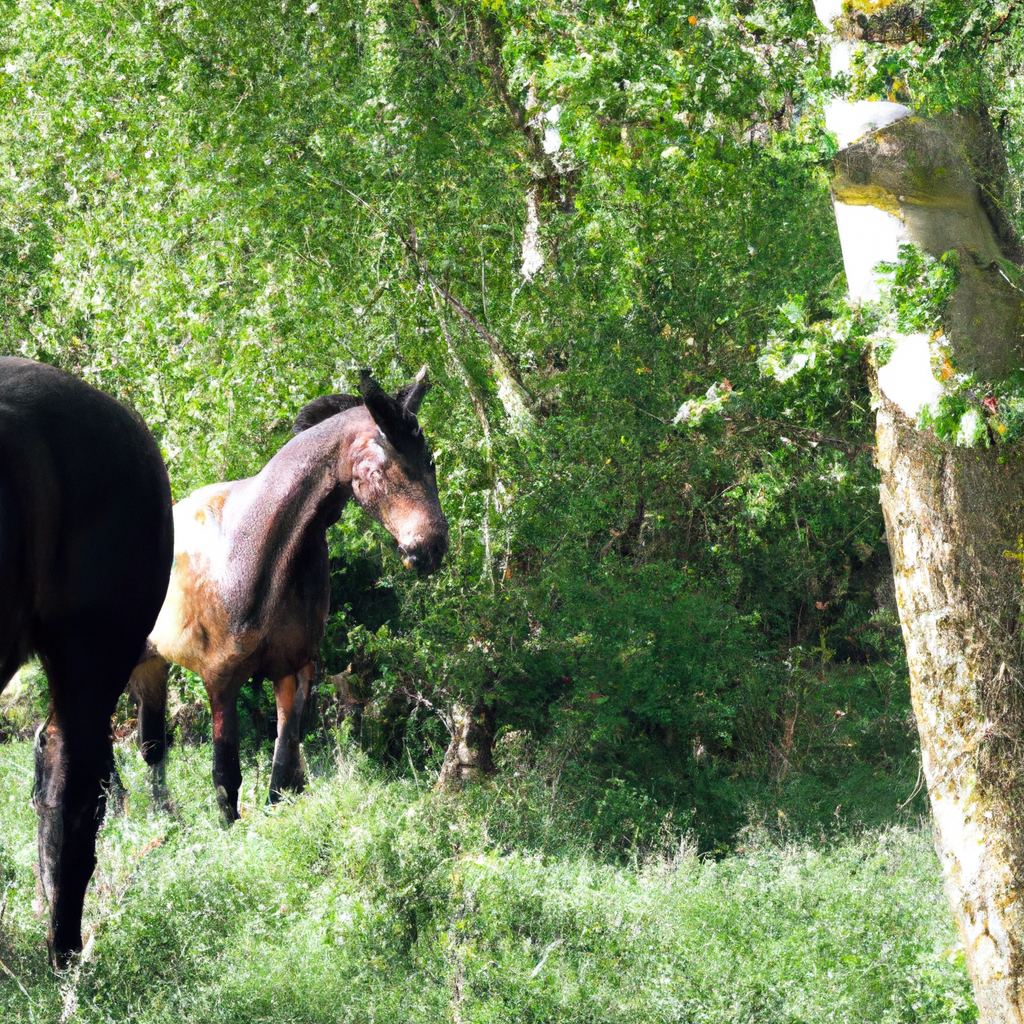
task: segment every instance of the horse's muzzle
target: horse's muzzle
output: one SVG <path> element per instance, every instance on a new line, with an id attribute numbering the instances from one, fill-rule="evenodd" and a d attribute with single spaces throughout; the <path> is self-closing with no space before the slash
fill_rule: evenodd
<path id="1" fill-rule="evenodd" d="M 439 568 L 448 549 L 448 539 L 447 534 L 441 534 L 417 544 L 399 548 L 403 563 L 407 568 L 416 570 L 420 575 L 428 575 L 434 572 Z"/>

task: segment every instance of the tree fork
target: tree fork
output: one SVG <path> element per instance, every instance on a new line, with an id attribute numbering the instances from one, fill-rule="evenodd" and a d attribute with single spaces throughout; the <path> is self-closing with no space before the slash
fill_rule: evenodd
<path id="1" fill-rule="evenodd" d="M 456 703 L 452 708 L 451 716 L 452 724 L 450 744 L 446 752 L 435 788 L 444 791 L 458 791 L 468 780 L 494 774 L 493 745 L 496 721 L 495 708 L 483 702 L 479 702 L 470 709 Z"/>

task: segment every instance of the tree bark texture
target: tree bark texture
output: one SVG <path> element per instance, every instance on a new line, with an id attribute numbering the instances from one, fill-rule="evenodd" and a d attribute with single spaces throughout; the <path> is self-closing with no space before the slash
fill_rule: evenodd
<path id="1" fill-rule="evenodd" d="M 1024 495 L 1024 461 L 1019 453 L 947 446 L 921 431 L 887 398 L 880 395 L 877 425 L 877 459 L 882 478 L 880 493 L 887 529 L 925 773 L 934 820 L 936 849 L 943 867 L 946 892 L 959 930 L 982 1022 L 1024 1022 L 1024 828 L 1024 677 L 1021 664 Z"/>
<path id="2" fill-rule="evenodd" d="M 897 597 L 935 829 L 936 847 L 983 1022 L 1024 1022 L 1024 680 L 1021 645 L 1024 554 L 1024 454 L 1016 449 L 956 447 L 923 430 L 877 386 L 877 462 L 881 473 L 880 493 L 892 557 Z M 907 238 L 935 257 L 954 248 L 960 255 L 959 283 L 946 311 L 944 326 L 952 366 L 991 379 L 1007 373 L 1020 362 L 1021 298 L 998 271 L 1004 251 L 997 227 L 985 211 L 968 147 L 984 128 L 960 115 L 937 123 L 909 117 L 865 137 L 836 156 L 836 202 L 887 209 L 902 222 Z"/>
<path id="3" fill-rule="evenodd" d="M 493 743 L 495 728 L 495 710 L 484 704 L 479 704 L 470 709 L 456 704 L 452 710 L 452 733 L 435 788 L 446 791 L 456 791 L 462 788 L 466 781 L 493 773 Z"/>
<path id="4" fill-rule="evenodd" d="M 912 363 L 893 359 L 872 381 L 877 405 L 876 459 L 881 476 L 880 490 L 935 833 L 935 843 L 983 1024 L 1024 1024 L 1024 575 L 1024 453 L 1019 446 L 959 447 L 917 427 L 916 415 L 930 398 L 908 399 L 905 377 Z M 1000 262 L 1020 259 L 1020 244 L 1000 203 L 1005 164 L 1000 144 L 985 111 L 924 120 L 897 103 L 836 103 L 829 114 L 843 146 L 834 163 L 833 190 L 848 279 L 855 298 L 870 296 L 871 268 L 909 241 L 936 258 L 954 249 L 959 257 L 957 287 L 943 315 L 942 337 L 891 335 L 898 353 L 904 342 L 920 351 L 918 395 L 938 394 L 939 385 L 928 363 L 947 358 L 955 373 L 974 373 L 980 385 L 1001 379 L 1021 365 L 1022 294 L 1010 281 Z M 850 39 L 884 40 L 891 26 L 874 26 L 877 13 L 899 14 L 894 3 L 842 5 L 816 0 L 823 21 L 835 16 L 833 66 L 849 60 Z"/>

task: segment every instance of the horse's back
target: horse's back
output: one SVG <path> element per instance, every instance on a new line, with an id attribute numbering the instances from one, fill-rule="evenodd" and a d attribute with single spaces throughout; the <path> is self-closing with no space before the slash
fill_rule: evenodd
<path id="1" fill-rule="evenodd" d="M 175 551 L 203 552 L 215 559 L 222 545 L 223 532 L 222 528 L 223 506 L 229 494 L 236 485 L 236 480 L 210 484 L 199 488 L 175 504 L 173 512 L 175 534 L 174 547 Z"/>
<path id="2" fill-rule="evenodd" d="M 114 399 L 55 368 L 21 359 L 0 358 L 0 584 L 6 592 L 0 603 L 0 671 L 34 651 L 52 659 L 57 649 L 100 630 L 107 648 L 120 664 L 127 656 L 121 652 L 146 634 L 163 598 L 171 557 L 170 489 L 160 453 L 144 424 Z"/>

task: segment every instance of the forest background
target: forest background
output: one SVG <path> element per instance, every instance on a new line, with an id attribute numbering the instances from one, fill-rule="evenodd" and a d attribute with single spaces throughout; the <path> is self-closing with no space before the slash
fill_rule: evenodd
<path id="1" fill-rule="evenodd" d="M 453 538 L 445 569 L 426 580 L 403 571 L 386 534 L 353 509 L 331 533 L 333 609 L 325 646 L 319 717 L 307 753 L 325 779 L 289 825 L 252 824 L 252 874 L 230 884 L 257 887 L 282 848 L 348 875 L 381 920 L 402 919 L 400 941 L 306 891 L 303 917 L 369 931 L 372 955 L 437 982 L 360 988 L 366 964 L 351 934 L 347 994 L 275 981 L 238 1019 L 271 1019 L 290 999 L 324 1019 L 469 1019 L 524 1019 L 538 971 L 564 962 L 534 1019 L 655 1020 L 972 1020 L 970 996 L 929 859 L 916 739 L 872 454 L 873 422 L 864 340 L 887 314 L 933 297 L 942 272 L 910 254 L 878 306 L 849 306 L 828 182 L 836 141 L 824 128 L 823 107 L 834 94 L 900 99 L 926 114 L 985 104 L 1008 152 L 1007 213 L 1020 223 L 1024 182 L 1024 32 L 1014 2 L 916 4 L 926 32 L 831 78 L 824 30 L 810 2 L 293 2 L 0 3 L 0 351 L 54 363 L 113 393 L 141 413 L 160 441 L 176 498 L 205 483 L 252 474 L 287 440 L 296 411 L 315 395 L 355 389 L 361 366 L 396 388 L 426 363 L 435 386 L 421 409 Z M 586 916 L 567 896 L 583 883 L 649 900 L 648 917 L 624 926 L 622 907 L 593 908 L 605 931 L 659 928 L 656 903 L 700 929 L 740 918 L 751 957 L 774 942 L 763 890 L 817 856 L 805 896 L 777 896 L 804 923 L 835 903 L 837 950 L 861 927 L 859 958 L 847 962 L 802 932 L 772 970 L 736 968 L 736 941 L 703 967 L 669 973 L 660 1010 L 646 968 L 612 995 L 591 998 L 579 964 L 623 957 L 570 943 Z M 18 809 L 0 832 L 0 874 L 11 881 L 8 1011 L 124 1020 L 225 1012 L 224 977 L 168 973 L 155 1009 L 97 967 L 58 991 L 31 958 L 31 816 Z M 205 825 L 182 808 L 172 826 L 142 804 L 107 832 L 117 866 L 99 893 L 100 940 L 151 983 L 154 961 L 189 944 L 127 923 L 166 881 L 144 882 L 144 854 L 163 846 L 167 873 Z M 499 782 L 454 804 L 430 795 L 457 705 L 493 717 Z M 497 995 L 466 963 L 469 931 L 522 938 L 522 977 Z M 463 856 L 494 859 L 528 924 L 478 923 L 487 887 L 448 863 Z M 5 767 L 19 809 L 38 690 L 7 713 Z M 180 787 L 199 795 L 204 758 L 181 747 L 204 736 L 204 721 L 179 716 Z M 250 757 L 265 756 L 267 693 L 250 694 Z M 180 899 L 206 905 L 230 875 L 222 858 Z M 847 880 L 868 863 L 893 879 L 867 885 L 858 904 Z M 194 706 L 202 688 L 182 672 L 172 682 L 177 709 Z M 653 862 L 686 881 L 673 904 L 652 880 Z M 341 818 L 367 839 L 319 841 Z M 215 963 L 238 935 L 228 926 L 201 959 Z M 721 895 L 691 918 L 692 885 Z M 223 919 L 251 917 L 257 898 L 240 897 Z M 387 861 L 407 838 L 426 860 Z M 201 835 L 226 859 L 234 833 Z M 550 901 L 570 916 L 540 927 Z M 130 791 L 135 761 L 119 752 Z M 829 1003 L 833 984 L 854 1001 Z"/>

